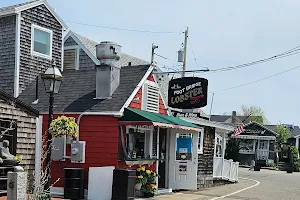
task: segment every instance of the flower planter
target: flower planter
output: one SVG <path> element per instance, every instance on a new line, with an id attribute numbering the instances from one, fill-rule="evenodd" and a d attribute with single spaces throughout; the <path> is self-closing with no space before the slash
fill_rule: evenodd
<path id="1" fill-rule="evenodd" d="M 147 192 L 147 194 L 145 191 L 144 196 L 146 198 L 154 197 L 154 194 L 152 193 Z"/>
<path id="2" fill-rule="evenodd" d="M 139 183 L 135 184 L 135 190 L 139 190 L 138 191 L 141 189 L 142 185 L 142 183 Z"/>

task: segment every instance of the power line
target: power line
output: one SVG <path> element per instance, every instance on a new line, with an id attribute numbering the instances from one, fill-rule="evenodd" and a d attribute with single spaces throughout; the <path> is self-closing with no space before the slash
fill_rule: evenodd
<path id="1" fill-rule="evenodd" d="M 161 34 L 179 34 L 179 32 L 165 31 L 154 31 L 146 30 L 130 29 L 124 28 L 112 27 L 99 25 L 89 24 L 77 22 L 69 21 L 65 21 L 67 22 L 80 25 L 94 27 L 106 29 L 117 30 L 122 31 L 137 32 L 144 33 Z"/>
<path id="2" fill-rule="evenodd" d="M 235 70 L 248 67 L 251 66 L 268 62 L 286 57 L 288 57 L 300 53 L 300 46 L 298 46 L 296 47 L 284 52 L 268 58 L 258 60 L 251 62 L 238 65 L 229 67 L 220 68 L 208 70 L 191 70 L 187 72 L 202 73 L 204 72 L 209 73 L 223 72 L 226 71 Z M 157 54 L 156 55 L 158 56 L 165 59 L 173 61 L 175 61 L 171 59 Z M 174 72 L 168 72 L 171 73 L 176 73 Z"/>
<path id="3" fill-rule="evenodd" d="M 268 58 L 255 61 L 248 63 L 237 65 L 235 66 L 222 68 L 210 70 L 212 72 L 218 72 L 234 70 L 244 68 L 246 67 L 255 65 L 260 64 L 266 62 L 272 61 L 278 59 L 290 56 L 300 53 L 300 48 L 296 47 L 290 50 L 279 54 Z"/>
<path id="4" fill-rule="evenodd" d="M 171 59 L 164 56 L 160 55 L 156 53 L 154 53 L 155 55 L 164 59 L 169 60 L 175 62 L 173 61 L 177 61 L 172 59 Z"/>
<path id="5" fill-rule="evenodd" d="M 195 55 L 194 50 L 193 51 L 192 45 L 188 36 L 188 41 L 190 45 L 194 59 L 197 67 L 199 68 L 199 66 Z"/>
<path id="6" fill-rule="evenodd" d="M 261 79 L 260 79 L 250 82 L 235 86 L 219 90 L 214 91 L 210 92 L 212 93 L 218 92 L 225 91 L 241 87 L 249 85 L 255 83 L 271 78 L 272 78 L 279 75 L 283 74 L 296 69 L 299 68 L 300 68 L 300 66 L 299 66 L 292 68 L 281 72 L 276 74 L 274 74 L 270 76 L 265 77 Z"/>

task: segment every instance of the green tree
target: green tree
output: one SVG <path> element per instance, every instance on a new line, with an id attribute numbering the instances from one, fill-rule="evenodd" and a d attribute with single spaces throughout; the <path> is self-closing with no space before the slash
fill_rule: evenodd
<path id="1" fill-rule="evenodd" d="M 275 127 L 274 131 L 278 134 L 277 141 L 277 148 L 278 146 L 280 150 L 281 147 L 281 144 L 285 143 L 286 141 L 287 143 L 287 140 L 290 134 L 290 131 L 281 124 L 279 124 Z"/>
<path id="2" fill-rule="evenodd" d="M 227 143 L 225 153 L 225 159 L 231 159 L 235 162 L 238 161 L 238 157 L 240 148 L 240 140 L 236 138 L 230 138 Z"/>
<path id="3" fill-rule="evenodd" d="M 257 106 L 252 106 L 248 107 L 244 105 L 241 106 L 242 114 L 242 115 L 247 116 L 249 116 L 250 114 L 249 121 L 253 121 L 262 124 L 269 124 L 269 122 L 265 115 L 264 111 L 259 107 Z"/>

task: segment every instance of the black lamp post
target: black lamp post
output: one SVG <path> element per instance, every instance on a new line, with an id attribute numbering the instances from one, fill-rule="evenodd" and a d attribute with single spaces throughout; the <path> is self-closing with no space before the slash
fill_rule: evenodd
<path id="1" fill-rule="evenodd" d="M 46 92 L 50 93 L 49 104 L 49 109 L 48 126 L 48 130 L 50 127 L 50 125 L 53 119 L 53 112 L 54 94 L 58 94 L 63 78 L 63 77 L 60 71 L 56 66 L 56 64 L 54 60 L 52 62 L 52 67 L 49 67 L 46 71 L 41 77 L 43 80 Z M 51 181 L 50 170 L 51 155 L 52 151 L 51 147 L 52 141 L 52 136 L 50 132 L 48 131 L 47 143 L 47 147 L 46 168 L 46 178 L 47 180 L 44 189 L 47 190 L 50 188 Z"/>

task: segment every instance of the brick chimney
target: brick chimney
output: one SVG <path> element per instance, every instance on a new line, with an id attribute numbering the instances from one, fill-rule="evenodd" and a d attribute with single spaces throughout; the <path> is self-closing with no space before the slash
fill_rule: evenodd
<path id="1" fill-rule="evenodd" d="M 232 111 L 232 123 L 236 123 L 237 122 L 236 111 Z"/>

